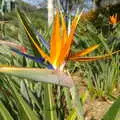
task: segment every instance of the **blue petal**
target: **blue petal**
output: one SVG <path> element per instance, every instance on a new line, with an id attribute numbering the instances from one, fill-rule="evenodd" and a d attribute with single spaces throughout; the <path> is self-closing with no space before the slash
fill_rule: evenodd
<path id="1" fill-rule="evenodd" d="M 47 42 L 43 37 L 36 29 L 32 24 L 32 29 L 33 29 L 35 33 L 38 37 L 40 41 L 49 52 L 49 50 L 50 48 L 48 43 Z"/>
<path id="2" fill-rule="evenodd" d="M 50 69 L 54 69 L 52 65 L 50 64 L 46 66 L 48 67 L 46 68 Z"/>
<path id="3" fill-rule="evenodd" d="M 36 62 L 43 64 L 44 60 L 44 58 L 40 57 L 42 58 L 39 58 L 25 54 L 14 48 L 10 48 L 12 51 L 18 54 L 28 58 Z"/>
<path id="4" fill-rule="evenodd" d="M 46 65 L 44 62 L 44 58 L 36 58 L 36 57 L 25 54 L 14 48 L 10 48 L 12 51 L 18 54 L 28 58 L 36 62 L 40 63 L 49 69 L 54 69 L 52 65 L 50 64 Z"/>

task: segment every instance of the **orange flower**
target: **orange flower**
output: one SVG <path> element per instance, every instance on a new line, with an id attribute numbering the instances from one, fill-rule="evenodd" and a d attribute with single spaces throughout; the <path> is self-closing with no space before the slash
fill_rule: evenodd
<path id="1" fill-rule="evenodd" d="M 53 29 L 51 38 L 50 43 L 50 50 L 49 55 L 44 52 L 41 47 L 36 44 L 34 40 L 31 39 L 34 45 L 37 49 L 43 58 L 47 60 L 55 69 L 58 68 L 63 67 L 66 60 L 79 61 L 83 62 L 88 61 L 93 61 L 101 59 L 108 57 L 112 56 L 111 55 L 116 53 L 116 52 L 109 54 L 107 54 L 103 56 L 87 57 L 81 57 L 91 52 L 100 46 L 98 45 L 94 45 L 88 48 L 77 53 L 72 54 L 70 53 L 71 49 L 71 44 L 72 46 L 75 31 L 79 20 L 82 13 L 80 15 L 76 15 L 72 22 L 70 31 L 69 35 L 66 26 L 65 19 L 64 21 L 64 17 L 61 12 L 57 12 L 55 17 L 53 25 Z M 118 50 L 117 52 L 119 52 Z"/>
<path id="2" fill-rule="evenodd" d="M 118 22 L 118 18 L 117 14 L 110 16 L 109 21 L 110 19 L 109 23 L 115 25 L 113 24 L 117 24 L 119 21 Z"/>
<path id="3" fill-rule="evenodd" d="M 70 76 L 67 75 L 62 71 L 65 64 L 68 60 L 83 62 L 95 61 L 98 60 L 110 57 L 114 54 L 120 52 L 120 50 L 116 51 L 112 53 L 106 54 L 102 56 L 84 57 L 83 56 L 87 55 L 87 54 L 92 52 L 94 50 L 99 47 L 99 45 L 95 45 L 91 46 L 88 48 L 76 53 L 71 53 L 71 46 L 73 42 L 74 36 L 75 31 L 79 20 L 81 15 L 76 15 L 72 22 L 70 32 L 68 33 L 65 22 L 64 17 L 62 14 L 63 13 L 57 12 L 57 13 L 54 20 L 53 29 L 51 38 L 50 43 L 50 49 L 46 49 L 48 50 L 48 54 L 42 49 L 39 43 L 32 33 L 32 32 L 23 15 L 19 10 L 19 16 L 23 24 L 28 37 L 33 46 L 34 50 L 38 53 L 47 61 L 52 65 L 52 69 L 46 69 L 34 68 L 30 68 L 16 67 L 0 66 L 0 72 L 9 74 L 14 75 L 20 77 L 32 79 L 36 81 L 40 81 L 48 83 L 52 83 L 68 87 L 73 87 L 74 84 Z M 34 59 L 36 58 L 31 57 Z"/>
<path id="4" fill-rule="evenodd" d="M 50 49 L 48 49 L 48 54 L 44 52 L 37 40 L 33 37 L 30 30 L 29 29 L 28 25 L 27 25 L 25 20 L 19 10 L 19 16 L 24 26 L 26 32 L 29 38 L 30 42 L 32 42 L 35 49 L 43 58 L 51 64 L 54 69 L 63 69 L 64 65 L 65 65 L 66 61 L 70 60 L 75 61 L 85 62 L 86 61 L 93 61 L 105 58 L 111 56 L 111 55 L 116 53 L 116 52 L 109 54 L 103 55 L 103 56 L 85 57 L 81 57 L 86 55 L 94 50 L 99 47 L 99 45 L 95 45 L 91 46 L 88 48 L 79 52 L 73 54 L 72 52 L 71 54 L 71 47 L 73 42 L 74 36 L 75 31 L 80 18 L 82 15 L 82 11 L 81 14 L 75 16 L 72 22 L 70 27 L 70 31 L 68 32 L 63 14 L 60 12 L 58 10 L 55 16 L 53 25 L 53 29 L 50 42 Z M 120 52 L 120 51 L 116 51 L 119 52 Z"/>
<path id="5" fill-rule="evenodd" d="M 54 68 L 60 67 L 64 62 L 67 57 L 68 57 L 71 46 L 71 45 L 73 41 L 74 34 L 77 26 L 78 20 L 79 22 L 80 15 L 78 15 L 73 19 L 71 27 L 71 32 L 70 30 L 69 36 L 66 28 L 65 19 L 64 21 L 64 16 L 61 14 L 63 13 L 57 12 L 55 17 L 53 25 L 53 29 L 51 38 L 50 43 L 50 51 L 48 56 L 41 48 L 39 48 L 41 47 L 37 45 L 35 41 L 31 39 L 34 45 L 42 56 L 44 58 L 52 64 Z"/>

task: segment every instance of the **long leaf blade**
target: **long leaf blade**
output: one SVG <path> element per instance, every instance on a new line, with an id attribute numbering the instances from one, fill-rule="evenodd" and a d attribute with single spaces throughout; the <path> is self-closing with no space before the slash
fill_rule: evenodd
<path id="1" fill-rule="evenodd" d="M 45 69 L 33 68 L 27 68 L 9 67 L 1 66 L 0 68 L 0 72 L 16 76 L 18 77 L 30 79 L 36 82 L 42 82 L 55 84 L 60 85 L 67 87 L 71 87 L 73 86 L 73 82 L 70 76 L 69 76 L 63 72 L 52 70 Z"/>
<path id="2" fill-rule="evenodd" d="M 75 109 L 73 109 L 70 114 L 67 118 L 66 120 L 76 120 L 77 116 L 77 113 Z"/>
<path id="3" fill-rule="evenodd" d="M 113 104 L 108 111 L 104 116 L 102 119 L 103 120 L 119 120 L 120 118 L 120 96 Z"/>
<path id="4" fill-rule="evenodd" d="M 32 120 L 39 120 L 39 117 L 38 116 L 31 108 L 22 97 L 19 93 L 15 87 L 15 85 L 10 81 L 9 81 L 11 88 L 14 93 L 14 95 L 16 98 L 19 105 L 19 110 L 20 108 L 21 112 L 24 112 L 27 118 L 25 119 Z M 23 115 L 23 117 L 24 117 L 24 116 Z"/>
<path id="5" fill-rule="evenodd" d="M 44 95 L 45 93 L 44 102 L 44 116 L 45 120 L 47 120 L 49 117 L 49 120 L 57 120 L 57 115 L 56 110 L 55 106 L 56 107 L 55 105 L 53 93 L 52 89 L 52 85 L 48 84 L 45 84 L 44 87 Z"/>
<path id="6" fill-rule="evenodd" d="M 0 100 L 0 114 L 2 115 L 3 119 L 4 120 L 13 120 L 13 119 L 9 112 Z"/>

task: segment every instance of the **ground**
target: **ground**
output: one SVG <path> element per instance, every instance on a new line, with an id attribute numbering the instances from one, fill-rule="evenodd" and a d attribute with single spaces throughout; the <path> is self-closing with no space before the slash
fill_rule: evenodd
<path id="1" fill-rule="evenodd" d="M 101 120 L 101 119 L 106 112 L 106 110 L 107 112 L 110 106 L 111 106 L 112 102 L 105 101 L 99 100 L 95 99 L 97 100 L 89 101 L 87 101 L 84 106 L 85 113 L 85 117 L 86 119 L 84 120 Z"/>
<path id="2" fill-rule="evenodd" d="M 89 96 L 89 92 L 88 95 L 88 96 L 83 106 L 84 108 L 85 116 L 85 120 L 101 120 L 101 119 L 103 116 L 108 110 L 112 104 L 113 102 L 107 99 L 103 98 L 104 99 L 100 98 L 93 99 Z M 77 86 L 78 85 L 81 87 L 78 87 L 79 91 L 81 95 L 85 93 L 86 90 L 87 92 L 87 85 L 80 75 L 76 74 L 74 74 L 73 77 L 73 79 Z"/>

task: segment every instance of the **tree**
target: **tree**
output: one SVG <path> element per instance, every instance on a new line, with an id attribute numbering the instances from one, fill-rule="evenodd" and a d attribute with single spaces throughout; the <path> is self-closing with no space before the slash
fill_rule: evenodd
<path id="1" fill-rule="evenodd" d="M 95 2 L 96 8 L 104 8 L 108 6 L 113 6 L 119 4 L 120 4 L 120 0 L 93 0 L 94 4 Z"/>

